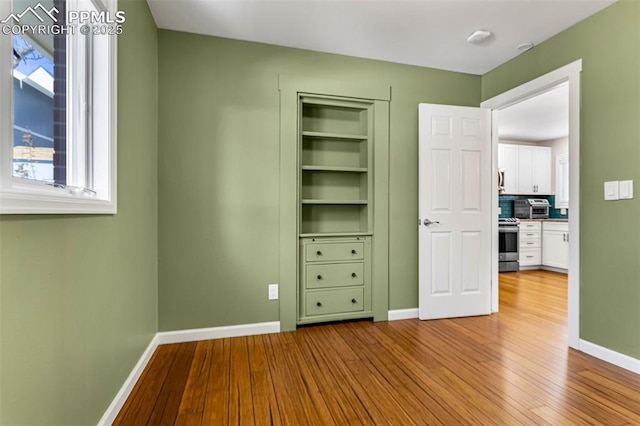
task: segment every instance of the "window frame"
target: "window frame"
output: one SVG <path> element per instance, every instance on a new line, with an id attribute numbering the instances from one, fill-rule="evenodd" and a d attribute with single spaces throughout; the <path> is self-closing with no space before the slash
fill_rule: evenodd
<path id="1" fill-rule="evenodd" d="M 0 61 L 0 214 L 117 214 L 117 36 L 109 36 L 107 58 L 108 64 L 104 81 L 95 81 L 106 96 L 109 105 L 100 111 L 107 111 L 106 124 L 100 126 L 105 132 L 104 139 L 101 143 L 101 152 L 107 153 L 106 158 L 101 157 L 96 168 L 100 175 L 93 178 L 100 181 L 100 189 L 96 196 L 91 196 L 78 187 L 68 185 L 64 187 L 57 186 L 13 176 L 13 118 L 12 114 L 13 96 L 12 90 L 13 78 L 12 60 Z M 0 57 L 11 58 L 12 52 L 12 36 L 0 34 Z M 11 14 L 12 1 L 0 1 L 0 18 Z M 114 14 L 117 9 L 117 0 L 103 0 L 101 5 Z M 73 96 L 77 91 L 68 91 L 75 84 L 71 78 L 67 83 L 67 94 Z"/>

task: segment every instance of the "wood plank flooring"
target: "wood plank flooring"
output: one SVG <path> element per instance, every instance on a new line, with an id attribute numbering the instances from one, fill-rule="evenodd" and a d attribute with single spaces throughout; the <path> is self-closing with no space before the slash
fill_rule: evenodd
<path id="1" fill-rule="evenodd" d="M 119 425 L 284 425 L 566 425 L 577 424 L 640 425 L 640 376 L 567 348 L 566 305 L 566 275 L 542 271 L 528 271 L 500 275 L 500 312 L 490 316 L 431 321 L 408 320 L 377 323 L 362 321 L 303 327 L 294 332 L 167 345 L 158 348 L 114 424 Z"/>

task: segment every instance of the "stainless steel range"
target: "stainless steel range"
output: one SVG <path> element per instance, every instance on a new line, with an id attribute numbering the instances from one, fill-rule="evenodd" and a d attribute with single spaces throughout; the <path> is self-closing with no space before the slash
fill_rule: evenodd
<path id="1" fill-rule="evenodd" d="M 519 226 L 520 220 L 516 218 L 499 218 L 499 272 L 510 272 L 519 271 Z"/>

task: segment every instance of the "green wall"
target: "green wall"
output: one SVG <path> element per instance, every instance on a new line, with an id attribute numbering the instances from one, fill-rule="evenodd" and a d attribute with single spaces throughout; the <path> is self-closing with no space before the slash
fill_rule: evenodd
<path id="1" fill-rule="evenodd" d="M 0 392 L 0 424 L 93 424 L 98 421 L 157 330 L 173 330 L 279 320 L 279 302 L 266 300 L 266 285 L 279 279 L 279 107 L 278 74 L 392 85 L 390 116 L 390 309 L 416 308 L 418 300 L 417 257 L 417 104 L 423 102 L 471 106 L 579 58 L 583 58 L 581 146 L 581 338 L 635 357 L 640 357 L 640 263 L 635 258 L 640 249 L 639 207 L 637 201 L 602 202 L 602 181 L 640 178 L 640 2 L 622 1 L 481 77 L 443 71 L 169 31 L 157 31 L 144 1 L 120 1 L 120 8 L 126 11 L 125 33 L 119 39 L 119 145 L 118 149 L 119 213 L 114 216 L 0 216 Z"/>
<path id="2" fill-rule="evenodd" d="M 0 266 L 1 372 L 0 385 L 2 393 L 0 425 L 85 425 L 96 424 L 122 385 L 157 330 L 157 31 L 145 2 L 120 1 L 119 9 L 127 11 L 124 34 L 119 37 L 118 186 L 118 215 L 0 216 Z"/>
<path id="3" fill-rule="evenodd" d="M 430 69 L 259 44 L 160 30 L 159 35 L 159 326 L 161 331 L 280 320 L 278 301 L 267 301 L 267 284 L 279 281 L 279 106 L 278 75 L 282 73 L 317 78 L 391 85 L 390 130 L 390 309 L 415 308 L 418 300 L 417 271 L 417 104 L 423 102 L 478 106 L 480 99 L 480 77 Z"/>
<path id="4" fill-rule="evenodd" d="M 637 192 L 633 200 L 609 202 L 603 200 L 603 181 L 633 179 L 638 185 L 640 177 L 640 1 L 621 1 L 483 76 L 482 81 L 482 99 L 487 99 L 582 57 L 583 70 L 581 79 L 580 184 L 580 239 L 581 273 L 580 294 L 580 338 L 640 359 L 640 263 L 637 258 L 640 251 L 640 199 Z"/>

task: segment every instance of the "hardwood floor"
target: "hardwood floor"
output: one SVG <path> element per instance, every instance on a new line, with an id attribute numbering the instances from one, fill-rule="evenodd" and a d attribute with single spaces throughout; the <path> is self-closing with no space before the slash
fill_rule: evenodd
<path id="1" fill-rule="evenodd" d="M 566 348 L 566 276 L 552 272 L 529 271 L 500 275 L 500 313 L 489 316 L 430 321 L 408 320 L 377 323 L 362 321 L 303 327 L 293 332 L 159 346 L 116 420 L 114 425 L 353 425 L 357 424 L 398 425 L 446 425 L 461 424 L 484 425 L 560 425 L 579 424 L 640 425 L 640 376 Z"/>

